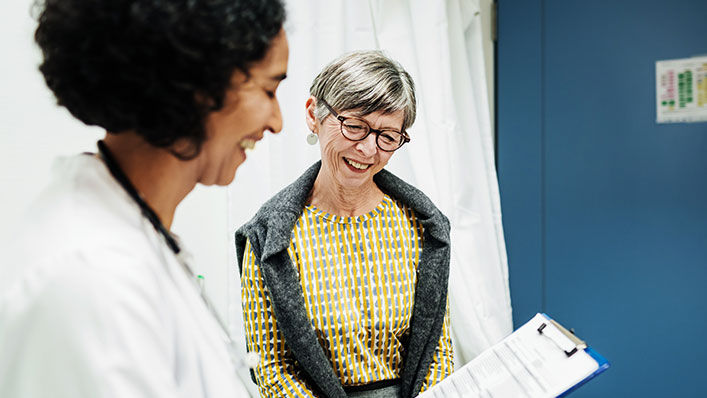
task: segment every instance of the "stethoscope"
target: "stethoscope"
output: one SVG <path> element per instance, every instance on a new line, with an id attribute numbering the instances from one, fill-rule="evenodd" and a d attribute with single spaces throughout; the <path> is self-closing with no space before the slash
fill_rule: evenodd
<path id="1" fill-rule="evenodd" d="M 182 251 L 176 238 L 164 226 L 155 212 L 143 199 L 139 193 L 124 173 L 103 141 L 99 140 L 97 144 L 100 155 L 109 171 L 114 178 L 128 194 L 139 207 L 143 216 L 149 221 L 154 228 L 164 239 L 166 244 L 172 252 L 189 279 L 194 285 L 205 306 L 220 327 L 223 340 L 227 347 L 229 356 L 236 370 L 243 367 L 255 368 L 259 361 L 259 356 L 254 353 L 248 353 L 244 359 L 240 356 L 224 322 L 216 311 L 214 306 L 206 295 L 200 278 L 196 276 L 187 262 L 180 254 Z"/>

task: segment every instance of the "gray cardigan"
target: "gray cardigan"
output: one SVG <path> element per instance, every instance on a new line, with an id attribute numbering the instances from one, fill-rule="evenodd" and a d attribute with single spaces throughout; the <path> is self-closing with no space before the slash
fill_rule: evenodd
<path id="1" fill-rule="evenodd" d="M 322 163 L 318 161 L 293 183 L 285 188 L 264 204 L 252 219 L 236 232 L 235 240 L 238 263 L 241 268 L 247 239 L 256 257 L 269 293 L 275 316 L 286 343 L 318 395 L 331 398 L 345 398 L 346 394 L 328 358 L 320 345 L 310 320 L 307 315 L 298 274 L 287 253 L 292 231 L 303 210 Z M 401 378 L 402 398 L 413 397 L 419 393 L 433 358 L 441 333 L 446 307 L 450 252 L 449 221 L 423 193 L 384 169 L 374 176 L 374 181 L 380 189 L 394 199 L 405 204 L 414 210 L 423 228 L 423 249 L 417 269 L 418 273 L 409 338 L 405 349 Z"/>

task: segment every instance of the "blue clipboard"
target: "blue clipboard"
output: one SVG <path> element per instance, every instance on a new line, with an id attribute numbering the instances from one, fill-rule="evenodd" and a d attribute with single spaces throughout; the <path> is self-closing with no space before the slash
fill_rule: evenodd
<path id="1" fill-rule="evenodd" d="M 583 385 L 590 380 L 607 370 L 611 366 L 607 359 L 590 347 L 587 347 L 583 349 L 589 356 L 597 362 L 598 366 L 597 370 L 561 394 L 556 397 L 559 398 L 566 396 Z M 546 314 L 542 313 L 543 316 L 554 323 L 562 332 L 572 339 L 578 339 Z"/>
<path id="2" fill-rule="evenodd" d="M 567 396 L 567 395 L 598 375 L 602 373 L 610 367 L 610 364 L 606 358 L 605 358 L 590 347 L 585 348 L 585 352 L 593 358 L 598 364 L 598 369 L 593 373 L 558 396 L 558 398 Z"/>

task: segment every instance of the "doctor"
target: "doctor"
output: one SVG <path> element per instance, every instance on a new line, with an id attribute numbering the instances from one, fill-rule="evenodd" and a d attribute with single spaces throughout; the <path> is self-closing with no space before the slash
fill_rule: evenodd
<path id="1" fill-rule="evenodd" d="M 229 354 L 229 339 L 200 293 L 188 265 L 179 258 L 185 250 L 170 230 L 176 207 L 196 185 L 229 185 L 247 153 L 267 132 L 278 133 L 283 125 L 275 92 L 287 69 L 288 45 L 282 26 L 285 12 L 279 0 L 170 1 L 130 0 L 45 0 L 35 38 L 44 56 L 40 69 L 59 104 L 84 123 L 103 127 L 107 132 L 94 154 L 82 154 L 57 161 L 52 181 L 32 206 L 13 258 L 21 262 L 3 265 L 22 268 L 21 276 L 10 282 L 10 288 L 0 293 L 0 397 L 98 398 L 103 397 L 237 397 L 247 395 L 235 372 L 239 359 Z"/>

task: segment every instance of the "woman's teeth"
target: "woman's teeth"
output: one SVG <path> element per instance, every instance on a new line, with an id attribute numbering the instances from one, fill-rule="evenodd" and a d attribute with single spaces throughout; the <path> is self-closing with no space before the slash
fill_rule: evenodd
<path id="1" fill-rule="evenodd" d="M 254 149 L 256 142 L 255 140 L 251 139 L 245 139 L 240 142 L 241 149 L 242 148 L 248 150 L 250 150 Z"/>
<path id="2" fill-rule="evenodd" d="M 351 165 L 355 168 L 362 170 L 368 169 L 367 168 L 371 165 L 367 165 L 359 163 L 349 159 L 345 158 L 346 162 Z"/>

